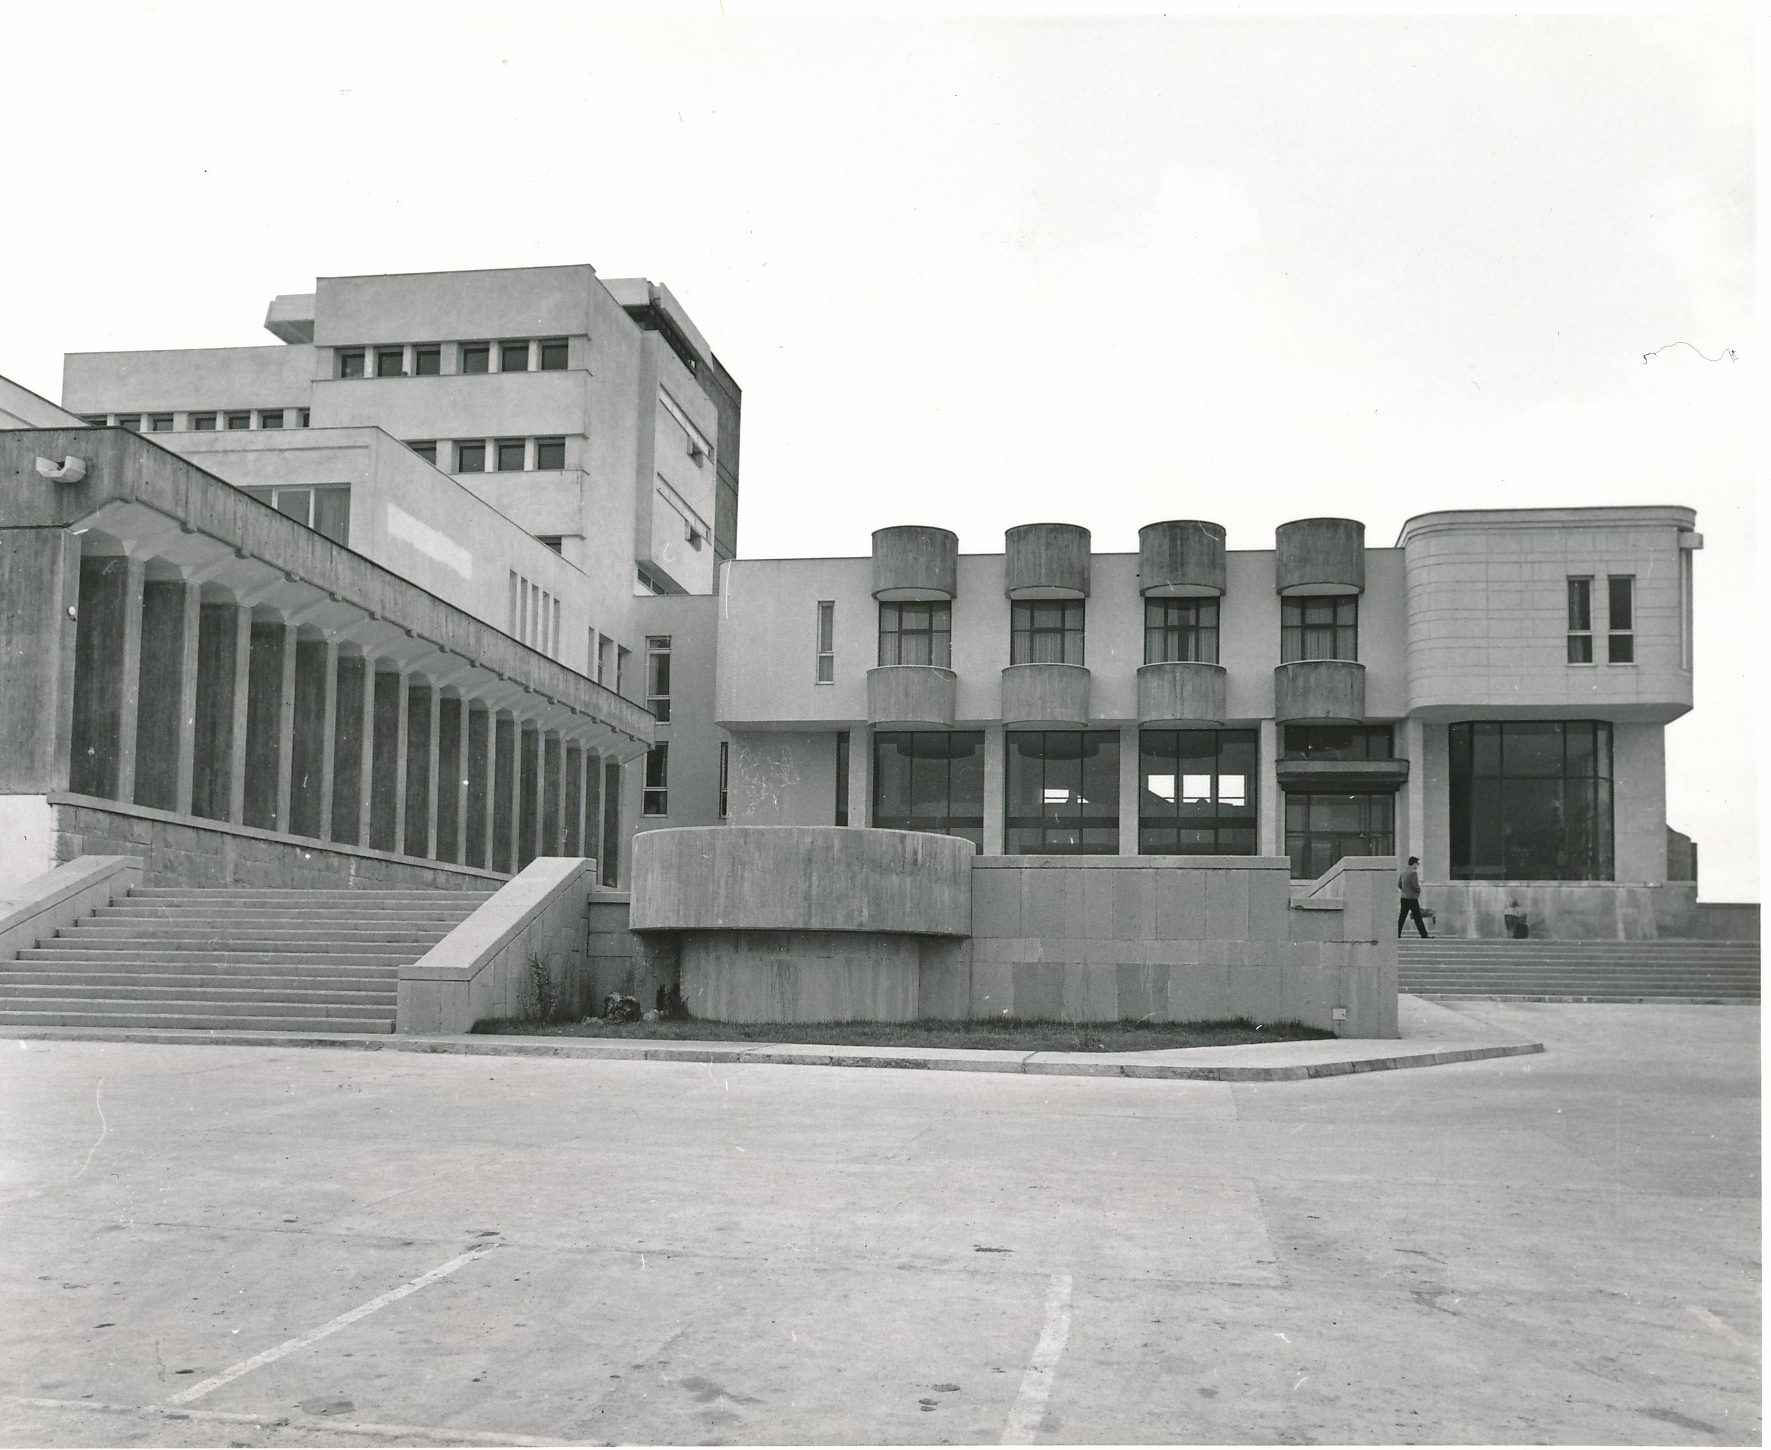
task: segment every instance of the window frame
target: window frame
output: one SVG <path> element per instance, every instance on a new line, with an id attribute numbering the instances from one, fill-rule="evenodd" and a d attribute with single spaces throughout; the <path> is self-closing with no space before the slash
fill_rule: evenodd
<path id="1" fill-rule="evenodd" d="M 1636 578 L 1634 574 L 1607 574 L 1607 663 L 1611 665 L 1633 665 L 1637 663 L 1635 650 Z M 1621 612 L 1625 616 L 1623 628 L 1618 627 L 1620 587 L 1623 604 Z"/>
<path id="2" fill-rule="evenodd" d="M 1121 736 L 1118 730 L 1005 730 L 1004 735 L 1004 855 L 1118 855 L 1122 806 L 1120 787 Z M 1062 780 L 1070 758 L 1052 747 L 1054 738 L 1075 742 L 1076 811 L 1073 818 L 1056 808 L 1069 803 L 1052 801 L 1052 791 L 1062 788 L 1069 794 L 1068 785 L 1053 786 L 1054 773 Z M 1035 789 L 1041 802 L 1038 816 L 1015 814 L 1018 793 L 1017 767 L 1036 759 L 1040 775 Z M 1110 815 L 1087 797 L 1088 778 L 1092 774 L 1107 786 L 1113 808 Z M 1038 832 L 1039 846 L 1030 849 L 1017 833 Z M 1022 741 L 1037 737 L 1041 743 L 1036 756 L 1021 748 Z M 1091 740 L 1095 746 L 1092 758 L 1110 760 L 1089 769 Z"/>
<path id="3" fill-rule="evenodd" d="M 1282 597 L 1281 602 L 1281 663 L 1329 660 L 1358 661 L 1359 598 L 1357 594 L 1317 594 Z M 1328 622 L 1309 620 L 1310 609 L 1332 607 L 1332 616 Z M 1321 653 L 1323 630 L 1329 632 L 1328 653 Z"/>
<path id="4" fill-rule="evenodd" d="M 1029 599 L 1010 601 L 1010 665 L 1056 663 L 1086 667 L 1086 599 Z M 1060 611 L 1057 624 L 1038 622 L 1039 612 L 1054 609 Z M 1042 643 L 1048 651 L 1056 640 L 1058 659 L 1039 659 Z"/>
<path id="5" fill-rule="evenodd" d="M 729 740 L 720 740 L 719 746 L 716 818 L 723 821 L 729 818 Z"/>
<path id="6" fill-rule="evenodd" d="M 439 440 L 408 440 L 406 446 L 413 452 L 433 466 L 437 463 L 439 444 Z"/>
<path id="7" fill-rule="evenodd" d="M 458 345 L 457 358 L 459 375 L 483 376 L 491 373 L 492 344 L 488 342 L 463 342 Z M 477 358 L 482 365 L 476 367 L 469 365 Z"/>
<path id="8" fill-rule="evenodd" d="M 566 438 L 562 435 L 553 435 L 545 437 L 538 437 L 535 441 L 536 460 L 535 465 L 537 471 L 563 471 L 566 467 Z M 543 457 L 544 450 L 550 453 L 557 452 L 557 461 L 549 461 Z"/>
<path id="9" fill-rule="evenodd" d="M 419 377 L 442 376 L 442 344 L 414 345 L 413 351 L 412 376 Z"/>
<path id="10" fill-rule="evenodd" d="M 1393 791 L 1378 789 L 1340 789 L 1301 787 L 1282 790 L 1281 823 L 1285 854 L 1290 858 L 1292 880 L 1315 880 L 1341 859 L 1395 855 L 1396 800 Z M 1354 831 L 1311 829 L 1312 802 L 1319 800 L 1357 800 L 1361 802 L 1363 830 Z M 1309 864 L 1312 842 L 1332 839 L 1336 855 L 1321 872 L 1313 870 Z M 1372 830 L 1372 802 L 1385 801 L 1389 819 L 1388 831 Z M 1304 816 L 1303 829 L 1294 831 L 1292 826 L 1294 801 L 1301 806 Z M 1364 848 L 1348 852 L 1344 845 L 1356 841 Z"/>
<path id="11" fill-rule="evenodd" d="M 1217 596 L 1150 596 L 1145 599 L 1144 664 L 1185 662 L 1219 664 L 1221 603 Z M 1209 610 L 1209 621 L 1204 617 Z"/>
<path id="12" fill-rule="evenodd" d="M 339 349 L 335 356 L 335 377 L 339 380 L 362 380 L 368 376 L 368 349 L 363 347 Z"/>
<path id="13" fill-rule="evenodd" d="M 880 601 L 878 607 L 878 662 L 879 666 L 922 665 L 951 669 L 952 602 L 944 599 Z M 927 628 L 904 628 L 904 616 L 907 611 L 926 612 L 929 620 Z M 927 660 L 904 659 L 906 640 L 926 643 L 926 649 L 911 649 L 912 654 L 927 653 Z"/>
<path id="14" fill-rule="evenodd" d="M 643 786 L 642 815 L 650 818 L 667 817 L 669 813 L 668 805 L 669 741 L 658 741 L 649 749 L 645 758 Z"/>
<path id="15" fill-rule="evenodd" d="M 258 417 L 258 426 L 260 430 L 284 430 L 286 409 L 260 409 Z"/>
<path id="16" fill-rule="evenodd" d="M 527 441 L 522 438 L 501 437 L 492 440 L 492 451 L 490 461 L 494 465 L 486 471 L 501 473 L 525 471 L 527 460 Z M 506 457 L 513 452 L 517 460 L 514 467 L 506 467 Z"/>
<path id="17" fill-rule="evenodd" d="M 947 730 L 922 731 L 877 729 L 871 733 L 872 775 L 869 790 L 872 807 L 870 822 L 875 828 L 919 831 L 956 836 L 971 842 L 978 854 L 984 850 L 984 800 L 987 789 L 987 748 L 983 731 Z M 916 812 L 916 771 L 919 760 L 930 773 L 942 777 L 941 809 L 930 812 Z M 966 809 L 956 810 L 953 783 L 955 758 L 975 762 L 976 790 L 975 813 L 968 798 L 956 803 Z M 882 794 L 900 779 L 906 784 L 898 799 L 887 803 Z M 894 751 L 901 763 L 895 770 L 881 763 L 885 751 Z"/>
<path id="18" fill-rule="evenodd" d="M 671 718 L 671 667 L 672 637 L 667 635 L 646 636 L 646 706 L 660 724 L 669 723 Z"/>
<path id="19" fill-rule="evenodd" d="M 531 347 L 529 340 L 502 340 L 498 344 L 499 373 L 525 373 L 530 371 L 529 363 Z M 514 355 L 520 355 L 521 366 L 510 366 L 509 359 Z"/>
<path id="20" fill-rule="evenodd" d="M 541 339 L 538 344 L 537 371 L 559 371 L 568 370 L 570 363 L 570 345 L 567 337 Z M 558 362 L 550 362 L 550 357 L 558 356 Z"/>
<path id="21" fill-rule="evenodd" d="M 467 440 L 456 440 L 454 444 L 454 472 L 458 474 L 467 473 L 483 474 L 487 472 L 487 442 L 483 439 L 471 439 Z M 468 466 L 464 456 L 470 453 L 474 454 L 477 459 L 473 466 Z"/>
<path id="22" fill-rule="evenodd" d="M 147 431 L 151 433 L 168 432 L 175 430 L 175 414 L 146 414 Z"/>
<path id="23" fill-rule="evenodd" d="M 815 656 L 814 685 L 834 685 L 834 600 L 817 601 L 815 616 Z"/>
<path id="24" fill-rule="evenodd" d="M 1610 721 L 1587 719 L 1552 720 L 1470 720 L 1447 724 L 1449 875 L 1452 880 L 1501 881 L 1616 881 L 1616 803 L 1615 728 Z M 1560 830 L 1558 875 L 1526 874 L 1524 852 L 1545 849 L 1544 821 L 1554 822 L 1549 835 Z M 1542 770 L 1544 727 L 1554 727 L 1561 747 L 1557 771 Z M 1584 858 L 1569 846 L 1579 841 L 1581 795 L 1590 807 L 1588 850 Z M 1590 750 L 1569 747 L 1575 739 L 1592 742 Z M 1515 752 L 1520 764 L 1508 770 Z"/>
<path id="25" fill-rule="evenodd" d="M 1141 726 L 1138 731 L 1137 815 L 1138 854 L 1158 856 L 1243 856 L 1259 854 L 1259 810 L 1262 769 L 1258 728 Z M 1147 808 L 1146 798 L 1161 801 L 1160 793 L 1150 789 L 1149 781 L 1162 774 L 1151 766 L 1172 759 L 1176 768 L 1172 780 L 1173 797 L 1165 809 Z M 1244 785 L 1241 802 L 1225 792 L 1224 782 L 1239 775 Z M 1202 833 L 1210 830 L 1210 845 L 1196 841 L 1181 845 L 1182 832 Z M 1209 759 L 1210 771 L 1184 772 L 1180 767 L 1184 760 L 1204 765 Z M 1189 797 L 1188 781 L 1206 780 L 1204 790 L 1210 799 L 1200 799 L 1197 787 Z M 1243 756 L 1243 772 L 1225 771 L 1225 764 L 1236 764 L 1238 755 Z M 1164 845 L 1161 834 L 1173 832 L 1173 845 Z M 1184 751 L 1182 736 L 1194 748 Z M 1197 748 L 1209 740 L 1209 753 Z"/>
<path id="26" fill-rule="evenodd" d="M 405 350 L 403 346 L 379 347 L 374 349 L 374 375 L 377 379 L 406 377 Z"/>
<path id="27" fill-rule="evenodd" d="M 224 426 L 223 431 L 251 431 L 253 424 L 252 410 L 232 410 L 225 413 L 223 419 Z M 243 422 L 236 422 L 242 418 Z"/>
<path id="28" fill-rule="evenodd" d="M 219 415 L 214 412 L 199 412 L 189 414 L 189 431 L 218 431 Z"/>
<path id="29" fill-rule="evenodd" d="M 1595 664 L 1594 633 L 1592 625 L 1592 595 L 1593 575 L 1567 576 L 1567 629 L 1566 664 L 1585 666 Z"/>

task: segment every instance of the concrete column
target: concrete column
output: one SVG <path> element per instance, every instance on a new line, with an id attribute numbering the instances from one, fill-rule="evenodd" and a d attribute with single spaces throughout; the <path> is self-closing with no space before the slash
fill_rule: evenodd
<path id="1" fill-rule="evenodd" d="M 239 825 L 244 819 L 247 761 L 247 716 L 251 644 L 252 614 L 249 606 L 235 605 L 235 641 L 233 659 L 233 708 L 231 730 L 231 753 L 229 759 L 228 821 Z"/>
<path id="2" fill-rule="evenodd" d="M 584 795 L 583 808 L 584 830 L 581 853 L 598 861 L 597 881 L 601 882 L 601 833 L 602 827 L 601 800 L 603 761 L 599 752 L 586 750 L 584 764 Z"/>
<path id="3" fill-rule="evenodd" d="M 489 711 L 488 830 L 489 869 L 512 874 L 516 840 L 514 810 L 517 801 L 516 782 L 519 773 L 516 768 L 517 748 L 520 724 L 512 711 Z"/>
<path id="4" fill-rule="evenodd" d="M 81 557 L 78 568 L 78 601 L 72 687 L 73 703 L 69 786 L 74 792 L 109 799 L 119 799 L 119 739 L 124 706 L 123 643 L 126 629 L 129 562 L 119 556 Z"/>
<path id="5" fill-rule="evenodd" d="M 4 684 L 0 686 L 0 794 L 40 795 L 69 786 L 81 568 L 80 539 L 63 529 L 0 529 L 0 600 L 0 660 L 4 661 Z M 43 854 L 24 858 L 8 854 L 11 842 L 0 840 L 0 854 L 24 873 L 17 881 L 53 866 L 50 844 L 43 842 Z"/>
<path id="6" fill-rule="evenodd" d="M 583 803 L 582 748 L 578 741 L 565 741 L 563 745 L 561 780 L 562 854 L 571 857 L 582 856 L 582 807 Z"/>
<path id="7" fill-rule="evenodd" d="M 428 688 L 430 723 L 428 745 L 426 813 L 427 817 L 426 848 L 425 854 L 430 859 L 437 859 L 439 823 L 438 818 L 438 802 L 441 785 L 439 778 L 439 765 L 443 763 L 441 748 L 441 714 L 442 696 L 440 688 L 433 684 Z"/>
<path id="8" fill-rule="evenodd" d="M 984 854 L 999 855 L 1005 851 L 1005 810 L 1006 774 L 1005 731 L 998 722 L 985 725 L 984 834 Z"/>
<path id="9" fill-rule="evenodd" d="M 277 732 L 277 778 L 274 829 L 283 832 L 290 831 L 290 808 L 294 761 L 293 757 L 297 632 L 295 626 L 284 624 L 281 654 L 281 688 Z"/>
<path id="10" fill-rule="evenodd" d="M 329 638 L 324 644 L 323 695 L 321 710 L 322 739 L 319 836 L 323 840 L 331 840 L 334 783 L 338 737 L 338 694 L 337 690 L 339 653 L 337 641 Z"/>
<path id="11" fill-rule="evenodd" d="M 1141 801 L 1141 770 L 1139 746 L 1139 725 L 1134 722 L 1120 727 L 1119 796 L 1119 836 L 1118 855 L 1139 855 L 1139 812 Z"/>
<path id="12" fill-rule="evenodd" d="M 1449 876 L 1449 862 L 1443 859 L 1429 864 L 1426 846 L 1425 810 L 1428 786 L 1424 721 L 1411 716 L 1400 723 L 1402 752 L 1409 765 L 1409 778 L 1399 791 L 1396 854 L 1404 863 L 1409 855 L 1418 855 L 1422 862 L 1421 872 L 1423 879 L 1447 880 Z"/>
<path id="13" fill-rule="evenodd" d="M 458 700 L 457 748 L 452 785 L 456 797 L 455 826 L 455 861 L 468 864 L 468 811 L 470 764 L 470 702 L 464 694 Z"/>
<path id="14" fill-rule="evenodd" d="M 396 740 L 393 765 L 394 774 L 393 789 L 394 816 L 392 829 L 393 851 L 402 852 L 405 844 L 406 796 L 410 739 L 409 704 L 409 679 L 403 667 L 397 674 L 396 719 Z"/>
<path id="15" fill-rule="evenodd" d="M 1279 753 L 1279 728 L 1273 719 L 1263 719 L 1259 724 L 1258 829 L 1257 853 L 1266 856 L 1284 855 L 1284 803 L 1277 777 L 1277 765 Z"/>
<path id="16" fill-rule="evenodd" d="M 289 806 L 283 829 L 292 834 L 325 840 L 331 807 L 331 762 L 333 751 L 336 645 L 322 639 L 296 640 L 290 652 L 294 666 L 292 725 L 289 742 L 290 776 Z"/>
<path id="17" fill-rule="evenodd" d="M 532 857 L 532 834 L 526 839 L 524 833 L 524 761 L 525 757 L 523 719 L 513 711 L 512 720 L 512 761 L 509 802 L 511 825 L 511 847 L 508 868 L 514 876 Z M 533 800 L 533 783 L 527 799 Z"/>
<path id="18" fill-rule="evenodd" d="M 193 810 L 196 728 L 198 701 L 199 647 L 201 620 L 201 585 L 187 582 L 183 586 L 182 651 L 183 666 L 179 678 L 178 734 L 174 810 L 180 814 L 190 815 Z"/>
<path id="19" fill-rule="evenodd" d="M 521 733 L 519 756 L 519 836 L 518 869 L 525 867 L 540 853 L 544 792 L 543 736 L 537 724 Z"/>
<path id="20" fill-rule="evenodd" d="M 124 802 L 134 802 L 141 680 L 143 596 L 145 579 L 145 559 L 130 556 L 125 565 L 122 630 L 119 642 L 122 690 L 117 749 L 117 800 Z"/>
<path id="21" fill-rule="evenodd" d="M 544 780 L 545 808 L 544 813 L 544 838 L 542 855 L 564 855 L 565 757 L 565 740 L 557 731 L 549 737 L 545 758 Z"/>
<path id="22" fill-rule="evenodd" d="M 194 687 L 196 664 L 194 645 L 187 650 L 186 629 L 187 586 L 180 580 L 147 579 L 143 587 L 133 793 L 130 798 L 138 805 L 169 811 L 180 810 L 178 775 L 180 759 L 181 712 L 187 681 Z"/>
<path id="23" fill-rule="evenodd" d="M 465 842 L 463 860 L 467 864 L 491 870 L 493 746 L 495 741 L 493 713 L 475 701 L 465 700 L 463 734 L 466 745 L 465 786 L 463 816 Z"/>

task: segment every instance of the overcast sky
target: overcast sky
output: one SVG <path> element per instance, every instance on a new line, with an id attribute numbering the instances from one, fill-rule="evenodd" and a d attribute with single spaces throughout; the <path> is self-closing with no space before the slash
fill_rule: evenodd
<path id="1" fill-rule="evenodd" d="M 972 551 L 998 550 L 1007 525 L 1047 517 L 1088 525 L 1098 551 L 1133 550 L 1141 523 L 1193 515 L 1225 523 L 1232 548 L 1269 548 L 1276 523 L 1319 512 L 1357 516 L 1382 546 L 1410 513 L 1457 507 L 1679 502 L 1700 511 L 1697 710 L 1669 730 L 1669 821 L 1701 841 L 1705 899 L 1758 899 L 1757 660 L 1755 510 L 1753 28 L 1727 19 L 756 19 L 731 0 L 698 19 L 650 21 L 500 11 L 306 7 L 271 20 L 246 7 L 107 9 L 101 22 L 46 5 L 11 15 L 0 110 L 11 192 L 0 303 L 0 372 L 55 399 L 64 350 L 260 344 L 266 302 L 325 275 L 576 262 L 668 283 L 745 390 L 741 555 L 861 554 L 882 524 L 942 522 Z"/>

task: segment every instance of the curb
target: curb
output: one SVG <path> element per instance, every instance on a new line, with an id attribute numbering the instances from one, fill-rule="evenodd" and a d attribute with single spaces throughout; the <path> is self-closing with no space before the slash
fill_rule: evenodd
<path id="1" fill-rule="evenodd" d="M 954 1056 L 811 1046 L 685 1043 L 681 1046 L 579 1039 L 451 1038 L 398 1037 L 393 1035 L 269 1033 L 184 1030 L 24 1028 L 5 1032 L 13 1040 L 114 1042 L 144 1044 L 330 1048 L 427 1054 L 591 1060 L 781 1065 L 1017 1074 L 1022 1075 L 1237 1082 L 1294 1081 L 1448 1065 L 1544 1052 L 1542 1042 L 1503 1043 L 1407 1051 L 1318 1062 L 1267 1065 L 1154 1062 L 1105 1053 L 1099 1058 L 1024 1052 L 948 1049 Z M 1274 1044 L 1254 1051 L 1280 1050 L 1289 1044 Z"/>

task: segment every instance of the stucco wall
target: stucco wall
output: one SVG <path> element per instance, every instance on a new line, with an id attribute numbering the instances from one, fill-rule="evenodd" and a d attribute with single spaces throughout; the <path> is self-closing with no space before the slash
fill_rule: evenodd
<path id="1" fill-rule="evenodd" d="M 644 596 L 633 599 L 634 625 L 640 683 L 638 698 L 644 699 L 645 642 L 651 635 L 671 638 L 671 720 L 655 725 L 655 740 L 670 742 L 667 815 L 638 817 L 636 829 L 713 824 L 718 820 L 719 743 L 726 735 L 713 724 L 717 599 L 712 596 Z"/>
<path id="2" fill-rule="evenodd" d="M 315 349 L 305 344 L 279 344 L 260 347 L 69 353 L 64 356 L 62 406 L 74 413 L 213 411 L 308 406 L 317 363 Z"/>

